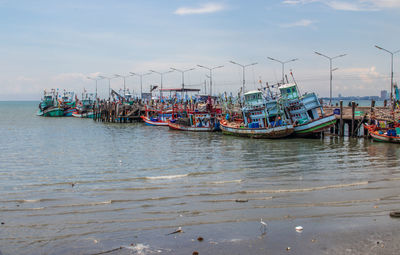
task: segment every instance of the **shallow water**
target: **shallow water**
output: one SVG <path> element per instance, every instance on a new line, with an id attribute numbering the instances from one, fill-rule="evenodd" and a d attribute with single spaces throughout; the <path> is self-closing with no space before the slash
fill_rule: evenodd
<path id="1" fill-rule="evenodd" d="M 128 251 L 118 251 L 122 254 L 180 253 L 176 249 L 183 245 L 187 247 L 198 231 L 209 236 L 209 242 L 220 243 L 228 240 L 245 239 L 254 228 L 259 235 L 258 223 L 261 218 L 273 225 L 279 226 L 279 222 L 296 219 L 314 219 L 324 223 L 329 217 L 375 217 L 400 207 L 400 147 L 395 144 L 378 143 L 363 139 L 344 138 L 259 140 L 225 136 L 220 133 L 190 133 L 171 131 L 164 127 L 149 127 L 141 123 L 127 124 L 106 124 L 87 119 L 65 118 L 45 118 L 34 116 L 38 102 L 0 102 L 0 222 L 0 251 L 4 254 L 91 254 L 124 246 Z M 177 244 L 176 235 L 166 236 L 179 226 L 193 235 L 187 240 Z"/>

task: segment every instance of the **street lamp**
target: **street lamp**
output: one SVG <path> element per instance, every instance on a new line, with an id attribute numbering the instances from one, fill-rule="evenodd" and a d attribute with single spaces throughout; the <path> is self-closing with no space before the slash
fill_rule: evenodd
<path id="1" fill-rule="evenodd" d="M 101 79 L 99 79 L 93 78 L 88 76 L 87 79 L 90 79 L 95 81 L 95 97 L 97 101 L 97 81 Z"/>
<path id="2" fill-rule="evenodd" d="M 393 83 L 393 55 L 399 52 L 400 52 L 400 50 L 399 50 L 392 52 L 388 50 L 383 48 L 376 45 L 375 46 L 375 47 L 381 50 L 388 52 L 390 55 L 391 53 L 391 92 L 390 97 L 392 104 L 393 109 L 394 109 L 393 96 L 393 86 L 394 88 Z"/>
<path id="3" fill-rule="evenodd" d="M 182 76 L 182 92 L 184 89 L 184 73 L 190 71 L 195 70 L 195 68 L 193 68 L 185 70 L 180 70 L 175 68 L 171 68 L 171 69 L 176 71 L 181 72 Z"/>
<path id="4" fill-rule="evenodd" d="M 160 75 L 160 100 L 162 99 L 162 95 L 163 81 L 163 75 L 169 73 L 173 72 L 172 70 L 164 72 L 158 72 L 153 70 L 149 70 L 150 72 L 155 73 Z"/>
<path id="5" fill-rule="evenodd" d="M 109 96 L 109 100 L 111 96 L 110 94 L 111 92 L 111 88 L 110 83 L 111 79 L 117 78 L 115 77 L 111 77 L 101 76 L 100 74 L 99 78 L 104 79 L 108 79 L 109 83 L 108 81 L 108 90 L 109 94 L 108 92 Z"/>
<path id="6" fill-rule="evenodd" d="M 281 61 L 273 58 L 271 57 L 266 57 L 269 59 L 273 61 L 274 61 L 278 62 L 282 64 L 282 84 L 284 84 L 284 65 L 287 63 L 292 62 L 298 60 L 297 58 L 285 61 Z"/>
<path id="7" fill-rule="evenodd" d="M 229 61 L 230 63 L 235 64 L 242 67 L 243 69 L 243 86 L 242 91 L 243 89 L 243 95 L 245 92 L 245 69 L 246 67 L 258 64 L 257 62 L 245 65 L 240 64 L 233 61 Z"/>
<path id="8" fill-rule="evenodd" d="M 333 57 L 329 57 L 325 55 L 318 52 L 315 52 L 315 54 L 319 55 L 328 59 L 329 59 L 330 63 L 330 99 L 329 104 L 332 105 L 332 72 L 338 69 L 339 68 L 332 69 L 332 61 L 333 59 L 346 56 L 348 54 L 343 54 Z"/>
<path id="9" fill-rule="evenodd" d="M 124 94 L 123 96 L 125 99 L 126 84 L 125 86 L 126 82 L 125 84 L 125 79 L 130 76 L 133 76 L 130 74 L 131 75 L 127 75 L 123 76 L 125 75 L 116 74 L 115 73 L 114 78 L 116 77 L 123 78 L 124 84 L 123 82 L 124 86 L 124 91 L 123 89 Z"/>
<path id="10" fill-rule="evenodd" d="M 133 76 L 135 76 L 135 75 L 140 77 L 140 95 L 142 100 L 142 93 L 143 95 L 142 90 L 142 77 L 148 75 L 152 73 L 148 73 L 140 74 L 131 72 L 129 73 Z"/>
<path id="11" fill-rule="evenodd" d="M 223 65 L 210 68 L 210 67 L 203 66 L 201 65 L 196 65 L 199 67 L 204 68 L 210 71 L 210 76 L 209 74 L 210 82 L 210 94 L 212 97 L 212 70 L 224 67 Z"/>

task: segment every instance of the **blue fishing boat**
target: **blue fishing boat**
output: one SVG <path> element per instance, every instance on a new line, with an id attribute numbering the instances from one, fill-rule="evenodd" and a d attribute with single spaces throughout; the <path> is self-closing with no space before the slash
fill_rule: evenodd
<path id="1" fill-rule="evenodd" d="M 175 130 L 184 131 L 201 132 L 205 132 L 220 131 L 219 117 L 221 117 L 221 109 L 215 107 L 215 103 L 212 102 L 217 99 L 208 95 L 204 96 L 198 95 L 195 104 L 194 102 L 189 105 L 189 107 L 185 107 L 180 109 L 175 109 L 175 111 L 179 112 L 179 117 L 175 119 L 171 119 L 168 123 L 169 128 Z"/>
<path id="2" fill-rule="evenodd" d="M 174 118 L 174 114 L 177 115 L 178 114 L 174 112 L 171 107 L 169 107 L 166 105 L 161 105 L 157 107 L 154 107 L 147 105 L 145 107 L 145 115 L 140 118 L 148 125 L 153 126 L 168 126 L 169 119 L 170 120 L 176 118 L 176 116 Z"/>
<path id="3" fill-rule="evenodd" d="M 266 99 L 261 91 L 256 91 L 250 91 L 244 94 L 244 103 L 242 109 L 242 119 L 232 119 L 228 116 L 225 118 L 220 120 L 220 127 L 223 133 L 226 134 L 242 136 L 253 138 L 283 138 L 293 134 L 294 129 L 289 119 L 287 119 L 281 106 L 275 99 Z"/>
<path id="4" fill-rule="evenodd" d="M 336 121 L 335 115 L 326 115 L 320 102 L 317 96 L 314 92 L 301 95 L 298 88 L 297 84 L 295 83 L 289 83 L 279 86 L 280 94 L 280 101 L 285 108 L 294 126 L 294 135 L 303 137 L 308 136 L 314 136 L 327 129 L 335 125 Z"/>

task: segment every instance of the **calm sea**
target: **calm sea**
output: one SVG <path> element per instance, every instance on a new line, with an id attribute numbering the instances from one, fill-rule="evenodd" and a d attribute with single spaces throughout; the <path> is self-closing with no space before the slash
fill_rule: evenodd
<path id="1" fill-rule="evenodd" d="M 192 133 L 172 131 L 167 128 L 146 126 L 142 123 L 124 124 L 104 124 L 88 119 L 66 118 L 45 118 L 35 116 L 38 102 L 0 102 L 0 240 L 0 254 L 93 254 L 122 247 L 111 254 L 192 254 L 191 247 L 201 251 L 206 245 L 224 247 L 231 243 L 255 239 L 260 235 L 259 222 L 261 218 L 269 224 L 269 232 L 290 240 L 296 224 L 306 224 L 304 234 L 314 225 L 314 233 L 328 231 L 329 227 L 339 228 L 332 223 L 344 218 L 353 223 L 360 217 L 387 218 L 389 211 L 400 207 L 400 145 L 379 143 L 364 139 L 341 138 L 258 140 L 225 136 L 220 133 Z M 167 235 L 182 226 L 183 233 Z M 196 240 L 200 234 L 205 239 L 202 243 Z"/>

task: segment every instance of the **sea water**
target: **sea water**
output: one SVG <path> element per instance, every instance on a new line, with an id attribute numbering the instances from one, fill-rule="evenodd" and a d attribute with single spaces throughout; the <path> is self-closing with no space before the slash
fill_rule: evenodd
<path id="1" fill-rule="evenodd" d="M 117 124 L 96 122 L 90 119 L 66 118 L 48 118 L 35 116 L 38 102 L 0 102 L 0 253 L 4 254 L 93 254 L 118 248 L 115 254 L 151 254 L 155 253 L 188 254 L 192 250 L 179 250 L 194 244 L 200 232 L 208 245 L 256 238 L 259 234 L 260 217 L 279 233 L 286 231 L 283 226 L 290 226 L 289 234 L 296 219 L 310 219 L 319 226 L 347 216 L 353 222 L 359 217 L 376 217 L 400 207 L 400 145 L 379 143 L 364 139 L 327 137 L 320 139 L 298 139 L 260 140 L 226 136 L 219 133 L 197 133 L 172 131 L 165 127 L 151 127 L 141 123 Z M 179 226 L 184 233 L 171 235 Z"/>

